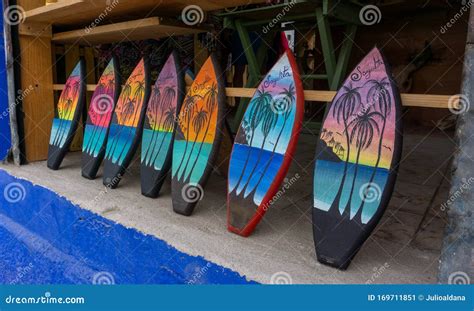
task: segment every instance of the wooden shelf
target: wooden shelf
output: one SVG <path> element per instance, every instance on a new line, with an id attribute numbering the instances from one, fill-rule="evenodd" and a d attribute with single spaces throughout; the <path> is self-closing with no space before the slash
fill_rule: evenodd
<path id="1" fill-rule="evenodd" d="M 455 102 L 453 96 L 447 95 L 416 94 L 402 93 L 401 96 L 403 106 L 410 107 L 436 108 L 441 109 L 447 109 L 449 108 L 448 104 L 450 101 Z M 334 91 L 304 90 L 305 101 L 327 102 L 331 102 L 337 92 Z M 240 97 L 251 98 L 255 92 L 256 88 L 244 88 L 226 87 L 226 96 L 231 97 Z M 53 90 L 60 91 L 64 89 L 64 84 L 53 84 Z M 87 84 L 87 91 L 95 91 L 96 85 L 94 84 Z"/>
<path id="2" fill-rule="evenodd" d="M 175 21 L 158 17 L 148 18 L 118 23 L 107 25 L 99 26 L 92 28 L 85 28 L 71 31 L 56 33 L 52 35 L 52 42 L 57 43 L 70 43 L 86 45 L 92 45 L 116 42 L 137 40 L 154 39 L 158 39 L 164 37 L 191 34 L 202 32 L 207 30 L 201 27 L 190 27 L 180 22 Z"/>
<path id="3" fill-rule="evenodd" d="M 42 6 L 25 12 L 25 22 L 35 22 L 51 24 L 59 26 L 69 26 L 83 24 L 88 24 L 100 16 L 104 17 L 103 21 L 110 19 L 126 19 L 152 16 L 156 13 L 161 16 L 175 16 L 180 15 L 182 10 L 187 6 L 193 4 L 198 5 L 204 12 L 218 10 L 230 7 L 266 2 L 263 0 L 201 0 L 197 1 L 179 0 L 117 0 L 115 3 L 114 0 L 62 0 L 58 2 L 47 6 Z"/>

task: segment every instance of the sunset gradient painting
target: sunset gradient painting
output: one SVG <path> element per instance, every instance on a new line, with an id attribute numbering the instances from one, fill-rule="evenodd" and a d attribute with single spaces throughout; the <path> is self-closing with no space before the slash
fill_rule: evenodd
<path id="1" fill-rule="evenodd" d="M 169 56 L 164 64 L 152 89 L 146 113 L 142 138 L 141 163 L 141 186 L 142 194 L 149 197 L 157 197 L 159 193 L 161 186 L 169 171 L 171 166 L 171 155 L 176 124 L 184 96 L 184 74 L 180 68 L 177 53 L 173 52 Z"/>
<path id="2" fill-rule="evenodd" d="M 318 259 L 323 263 L 345 269 L 354 255 L 379 221 L 387 205 L 393 190 L 402 143 L 399 94 L 384 58 L 378 49 L 374 47 L 362 60 L 349 75 L 333 99 L 322 126 L 317 146 L 314 173 L 313 228 Z"/>
<path id="3" fill-rule="evenodd" d="M 213 163 L 218 150 L 224 128 L 225 91 L 222 74 L 215 56 L 211 54 L 203 65 L 185 96 L 177 121 L 177 127 L 173 146 L 172 169 L 172 180 L 173 208 L 175 212 L 185 215 L 190 215 L 198 201 L 202 198 L 204 186 L 213 167 Z"/>
<path id="4" fill-rule="evenodd" d="M 48 149 L 48 157 L 47 166 L 51 169 L 55 170 L 59 169 L 61 163 L 69 149 L 77 129 L 85 103 L 84 60 L 79 60 L 66 81 L 64 88 L 59 98 L 55 112 L 55 116 L 52 122 L 51 132 Z"/>
<path id="5" fill-rule="evenodd" d="M 251 233 L 269 206 L 269 202 L 276 193 L 281 182 L 286 174 L 300 130 L 303 117 L 304 102 L 302 85 L 292 51 L 287 50 L 279 59 L 260 83 L 247 108 L 237 133 L 230 159 L 228 182 L 228 230 L 245 236 Z"/>
<path id="6" fill-rule="evenodd" d="M 133 140 L 137 133 L 137 128 L 142 120 L 142 111 L 145 100 L 146 87 L 145 82 L 145 70 L 144 59 L 141 59 L 123 86 L 120 96 L 116 105 L 107 143 L 106 154 L 106 159 L 117 165 L 122 165 L 132 146 Z"/>
<path id="7" fill-rule="evenodd" d="M 92 95 L 88 111 L 88 115 L 85 128 L 82 150 L 82 176 L 90 179 L 94 179 L 105 154 L 107 139 L 115 105 L 121 88 L 116 58 L 112 58 L 107 65 L 102 74 Z"/>
<path id="8" fill-rule="evenodd" d="M 74 118 L 79 100 L 81 81 L 81 64 L 78 62 L 65 84 L 64 90 L 61 93 L 57 106 L 57 115 L 54 119 L 49 143 L 56 146 L 63 147 L 71 127 L 71 122 Z"/>

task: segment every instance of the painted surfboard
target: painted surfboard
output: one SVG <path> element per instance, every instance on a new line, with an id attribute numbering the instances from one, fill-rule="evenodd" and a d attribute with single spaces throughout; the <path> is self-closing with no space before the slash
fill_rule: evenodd
<path id="1" fill-rule="evenodd" d="M 84 61 L 80 60 L 75 67 L 65 83 L 65 87 L 60 96 L 55 113 L 52 126 L 49 144 L 47 165 L 50 169 L 57 170 L 60 166 L 65 156 L 68 151 L 77 129 L 78 125 L 84 106 L 85 98 Z"/>
<path id="2" fill-rule="evenodd" d="M 243 236 L 247 236 L 251 234 L 271 204 L 271 200 L 277 192 L 287 172 L 292 159 L 301 127 L 304 110 L 304 98 L 302 85 L 295 60 L 291 51 L 287 49 L 259 85 L 248 106 L 238 130 L 230 158 L 227 193 L 228 219 L 228 230 Z"/>
<path id="3" fill-rule="evenodd" d="M 316 151 L 314 176 L 313 231 L 317 257 L 320 262 L 341 269 L 346 269 L 364 242 L 378 223 L 391 197 L 395 181 L 402 148 L 401 105 L 400 96 L 386 60 L 378 49 L 374 47 L 349 75 L 333 99 L 323 123 Z"/>
<path id="4" fill-rule="evenodd" d="M 141 160 L 141 188 L 142 194 L 148 197 L 157 197 L 164 181 L 171 167 L 172 144 L 175 131 L 175 126 L 184 96 L 185 92 L 184 79 L 183 71 L 179 68 L 179 63 L 176 52 L 170 54 L 164 65 L 152 89 L 145 118 L 144 129 L 142 137 Z"/>
<path id="5" fill-rule="evenodd" d="M 103 184 L 110 188 L 116 188 L 132 160 L 138 147 L 142 134 L 144 120 L 146 112 L 146 107 L 149 99 L 150 87 L 150 81 L 148 63 L 146 58 L 142 58 L 132 72 L 122 89 L 115 108 L 110 126 L 105 154 Z"/>
<path id="6" fill-rule="evenodd" d="M 121 86 L 118 68 L 118 64 L 116 59 L 112 58 L 109 62 L 98 82 L 97 86 L 91 98 L 84 134 L 82 150 L 82 176 L 89 179 L 94 179 L 105 155 L 105 151 L 110 124 L 115 106 L 120 93 Z"/>
<path id="7" fill-rule="evenodd" d="M 187 216 L 191 215 L 197 203 L 204 195 L 203 188 L 213 168 L 213 164 L 221 141 L 225 114 L 225 91 L 223 77 L 217 61 L 215 55 L 211 55 L 203 65 L 185 97 L 180 112 L 173 146 L 172 169 L 172 192 L 173 210 L 177 213 Z"/>

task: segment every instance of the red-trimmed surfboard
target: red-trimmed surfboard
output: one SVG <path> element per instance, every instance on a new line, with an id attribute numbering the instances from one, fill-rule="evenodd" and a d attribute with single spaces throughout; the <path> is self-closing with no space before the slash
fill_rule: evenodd
<path id="1" fill-rule="evenodd" d="M 104 163 L 104 167 L 103 184 L 110 188 L 116 188 L 119 183 L 137 150 L 142 134 L 143 126 L 150 90 L 150 77 L 147 59 L 143 57 L 134 69 L 123 87 L 114 111 L 109 131 Z"/>
<path id="2" fill-rule="evenodd" d="M 82 149 L 82 176 L 89 179 L 94 179 L 101 164 L 105 154 L 107 139 L 109 128 L 116 102 L 119 96 L 121 86 L 117 60 L 112 57 L 99 80 L 97 86 L 91 98 L 86 125 L 84 133 L 84 137 Z"/>
<path id="3" fill-rule="evenodd" d="M 177 213 L 187 216 L 191 215 L 198 201 L 202 199 L 204 192 L 203 188 L 213 168 L 213 164 L 219 148 L 224 127 L 225 109 L 225 91 L 222 72 L 213 53 L 204 63 L 187 93 L 180 111 L 173 147 L 172 170 L 172 192 L 173 210 Z"/>
<path id="4" fill-rule="evenodd" d="M 402 148 L 401 103 L 399 93 L 385 58 L 378 49 L 374 48 L 353 70 L 335 96 L 323 124 L 316 152 L 314 179 L 313 230 L 317 257 L 320 262 L 341 269 L 346 269 L 351 261 L 377 224 L 388 204 L 393 190 Z"/>
<path id="5" fill-rule="evenodd" d="M 55 113 L 52 126 L 49 144 L 47 165 L 50 169 L 57 170 L 60 166 L 63 159 L 68 151 L 77 129 L 79 121 L 81 117 L 85 100 L 85 90 L 84 71 L 84 61 L 81 59 L 77 64 L 68 78 L 66 82 L 65 87 L 60 96 Z"/>
<path id="6" fill-rule="evenodd" d="M 287 172 L 293 156 L 303 120 L 304 108 L 304 100 L 303 89 L 296 63 L 291 51 L 287 50 L 268 73 L 258 87 L 247 108 L 237 133 L 231 155 L 229 167 L 227 196 L 228 214 L 228 230 L 243 236 L 247 236 L 251 234 L 267 210 L 273 197 L 277 192 Z"/>
<path id="7" fill-rule="evenodd" d="M 172 52 L 163 66 L 159 75 L 152 89 L 145 119 L 144 128 L 142 139 L 141 162 L 141 188 L 142 194 L 148 197 L 157 197 L 164 181 L 171 167 L 172 145 L 176 127 L 176 123 L 185 92 L 184 76 L 183 72 L 180 68 L 177 53 Z"/>

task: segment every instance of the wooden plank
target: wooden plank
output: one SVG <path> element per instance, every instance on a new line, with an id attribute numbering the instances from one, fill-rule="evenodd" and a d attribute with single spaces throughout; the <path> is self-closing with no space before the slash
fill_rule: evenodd
<path id="1" fill-rule="evenodd" d="M 66 42 L 87 45 L 92 45 L 109 43 L 123 41 L 127 41 L 151 39 L 156 39 L 164 37 L 191 34 L 207 31 L 203 28 L 191 27 L 183 23 L 158 17 L 148 18 L 118 23 L 91 28 L 81 29 L 58 33 L 53 34 L 52 41 L 62 43 Z"/>
<path id="2" fill-rule="evenodd" d="M 423 94 L 411 94 L 403 93 L 401 96 L 403 106 L 412 107 L 435 108 L 444 109 L 448 109 L 448 103 L 452 102 L 454 106 L 453 108 L 458 108 L 457 103 L 459 100 L 459 95 L 445 95 Z M 336 93 L 335 91 L 309 90 L 304 90 L 305 101 L 326 102 L 331 102 Z M 246 88 L 226 87 L 226 96 L 231 97 L 238 97 L 251 98 L 256 90 L 255 88 Z M 56 84 L 52 86 L 54 90 L 62 90 L 65 86 L 62 84 Z M 87 84 L 87 91 L 94 91 L 96 86 L 92 84 Z"/>
<path id="3" fill-rule="evenodd" d="M 179 15 L 184 8 L 190 5 L 189 1 L 185 0 L 168 0 L 164 1 L 152 0 L 81 0 L 63 0 L 47 6 L 42 6 L 29 11 L 25 12 L 25 21 L 46 22 L 56 25 L 63 26 L 82 24 L 87 24 L 97 19 L 101 16 L 100 22 L 106 22 L 113 19 L 122 19 L 132 16 L 135 18 L 149 16 L 152 14 L 158 13 L 163 16 L 174 16 Z M 254 3 L 262 3 L 266 0 L 200 0 L 195 3 L 205 12 Z"/>
<path id="4" fill-rule="evenodd" d="M 51 25 L 44 23 L 22 23 L 18 25 L 18 31 L 20 35 L 28 35 L 36 37 L 44 37 L 51 38 L 52 36 L 52 29 Z"/>
<path id="5" fill-rule="evenodd" d="M 25 21 L 46 22 L 52 22 L 58 19 L 68 15 L 74 13 L 74 14 L 81 13 L 81 9 L 84 11 L 86 4 L 83 0 L 64 0 L 52 4 L 41 6 L 25 12 L 24 17 Z"/>
<path id="6" fill-rule="evenodd" d="M 52 121 L 54 114 L 54 100 L 52 86 L 53 85 L 52 76 L 51 39 L 47 37 L 36 37 L 29 35 L 21 34 L 19 37 L 19 43 L 21 50 L 21 54 L 19 58 L 21 61 L 20 75 L 21 79 L 21 89 L 25 90 L 31 88 L 33 89 L 22 99 L 22 109 L 24 113 L 24 136 L 20 138 L 24 140 L 25 154 L 25 158 L 28 162 L 47 159 L 48 145 Z M 39 5 L 43 1 L 19 0 L 18 4 L 27 10 Z"/>

